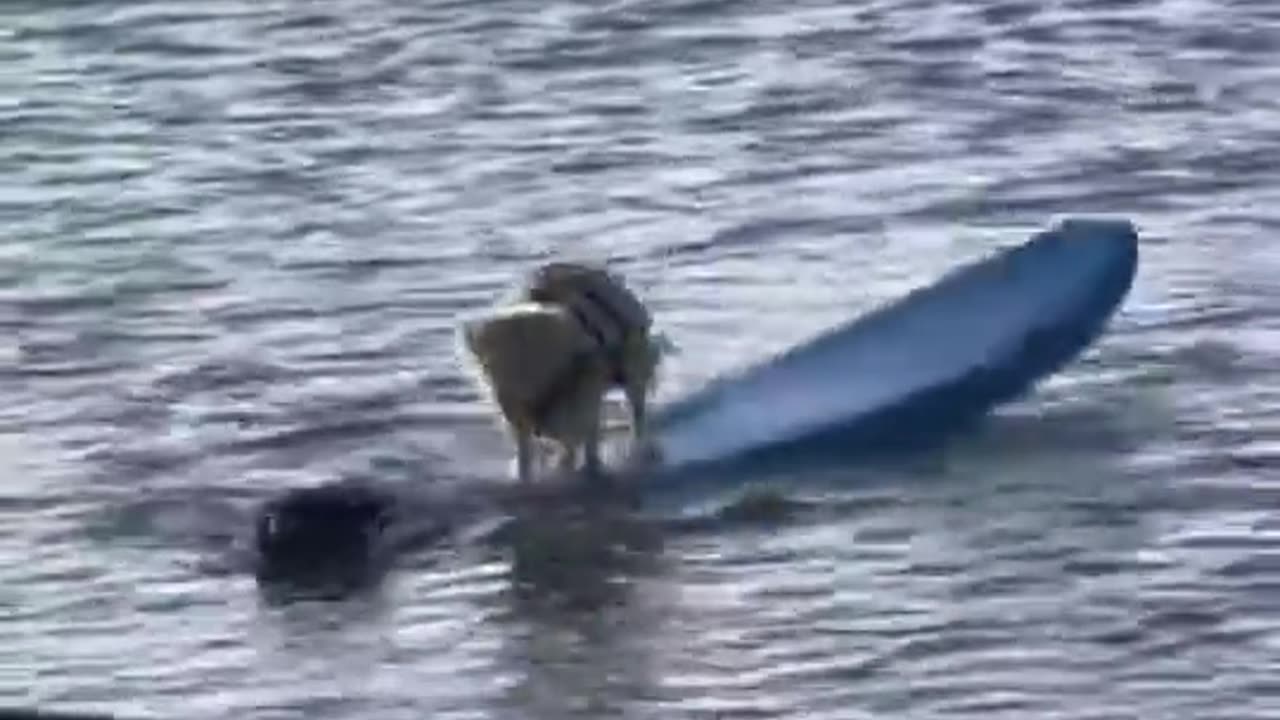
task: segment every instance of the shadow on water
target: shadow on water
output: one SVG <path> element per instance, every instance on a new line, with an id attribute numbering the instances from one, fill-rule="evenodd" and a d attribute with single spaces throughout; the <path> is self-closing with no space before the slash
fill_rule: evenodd
<path id="1" fill-rule="evenodd" d="M 570 612 L 594 612 L 625 601 L 626 588 L 635 576 L 658 571 L 665 538 L 660 525 L 635 514 L 633 504 L 619 493 L 596 493 L 591 497 L 558 504 L 554 507 L 516 510 L 490 539 L 492 550 L 505 556 L 508 563 L 509 595 L 513 609 L 535 613 L 547 610 Z"/>
<path id="2" fill-rule="evenodd" d="M 661 677 L 650 634 L 664 620 L 647 597 L 671 572 L 666 551 L 672 536 L 669 528 L 638 513 L 634 496 L 624 492 L 598 489 L 558 502 L 528 504 L 514 509 L 490 539 L 488 553 L 504 561 L 506 586 L 490 600 L 496 605 L 491 620 L 500 626 L 502 666 L 513 671 L 513 681 L 496 700 L 502 709 L 530 717 L 564 718 L 613 716 L 633 698 L 654 696 Z"/>

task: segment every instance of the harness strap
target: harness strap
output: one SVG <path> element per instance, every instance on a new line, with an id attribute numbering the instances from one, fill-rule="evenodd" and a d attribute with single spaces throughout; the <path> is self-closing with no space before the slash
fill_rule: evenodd
<path id="1" fill-rule="evenodd" d="M 602 327 L 579 303 L 561 302 L 546 292 L 536 288 L 530 292 L 530 298 L 536 302 L 557 304 L 567 308 L 584 330 L 595 340 L 598 347 L 605 355 L 610 367 L 610 375 L 613 382 L 621 383 L 625 381 L 624 365 L 625 343 L 630 324 L 628 318 L 603 298 L 593 288 L 583 288 L 580 292 L 589 302 L 611 321 L 619 331 L 619 337 L 610 338 L 606 327 Z M 572 371 L 576 367 L 572 362 L 565 372 Z M 569 382 L 559 381 L 552 386 Z"/>

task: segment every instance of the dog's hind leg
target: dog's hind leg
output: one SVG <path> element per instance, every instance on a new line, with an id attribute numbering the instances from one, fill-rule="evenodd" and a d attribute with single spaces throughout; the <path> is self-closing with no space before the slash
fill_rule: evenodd
<path id="1" fill-rule="evenodd" d="M 631 409 L 631 442 L 629 463 L 634 467 L 643 467 L 657 462 L 661 451 L 649 433 L 647 406 L 647 393 L 645 387 L 638 383 L 629 383 L 623 388 Z"/>
<path id="2" fill-rule="evenodd" d="M 634 384 L 629 384 L 623 389 L 630 409 L 633 438 L 639 439 L 647 435 L 647 400 L 644 388 Z"/>
<path id="3" fill-rule="evenodd" d="M 624 359 L 623 371 L 621 379 L 626 400 L 630 410 L 632 436 L 633 440 L 642 440 L 648 433 L 648 417 L 647 410 L 648 398 L 653 388 L 661 352 L 658 345 L 650 338 L 633 338 L 629 342 Z"/>

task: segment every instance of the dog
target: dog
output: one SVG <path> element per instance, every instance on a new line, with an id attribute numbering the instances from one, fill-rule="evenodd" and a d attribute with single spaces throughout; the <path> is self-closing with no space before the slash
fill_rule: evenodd
<path id="1" fill-rule="evenodd" d="M 581 452 L 583 468 L 596 474 L 601 468 L 602 403 L 609 390 L 620 387 L 624 392 L 631 414 L 631 436 L 635 446 L 647 443 L 647 401 L 655 387 L 657 370 L 665 344 L 652 333 L 652 316 L 637 296 L 615 275 L 598 266 L 568 262 L 549 262 L 534 269 L 506 302 L 488 314 L 462 322 L 463 345 L 516 443 L 517 476 L 523 483 L 532 479 L 534 442 L 545 438 L 559 445 L 558 470 L 574 471 Z"/>

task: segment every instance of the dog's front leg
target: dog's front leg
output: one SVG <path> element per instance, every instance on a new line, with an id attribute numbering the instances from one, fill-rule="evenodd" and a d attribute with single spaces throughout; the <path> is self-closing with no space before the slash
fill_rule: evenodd
<path id="1" fill-rule="evenodd" d="M 643 390 L 628 387 L 626 391 L 631 409 L 632 429 L 632 441 L 630 451 L 630 462 L 637 466 L 646 466 L 656 463 L 660 456 L 659 448 L 649 435 L 647 416 L 647 398 Z"/>
<path id="2" fill-rule="evenodd" d="M 520 482 L 525 483 L 530 482 L 532 474 L 532 438 L 530 433 L 518 429 L 515 433 L 517 456 L 517 475 Z"/>
<path id="3" fill-rule="evenodd" d="M 602 469 L 602 463 L 600 450 L 601 442 L 603 417 L 601 411 L 601 403 L 597 402 L 591 412 L 591 421 L 588 425 L 588 431 L 583 443 L 583 453 L 584 469 L 591 474 L 599 474 Z"/>
<path id="4" fill-rule="evenodd" d="M 647 405 L 644 389 L 628 386 L 625 390 L 631 413 L 631 427 L 633 440 L 642 440 L 647 434 Z"/>

